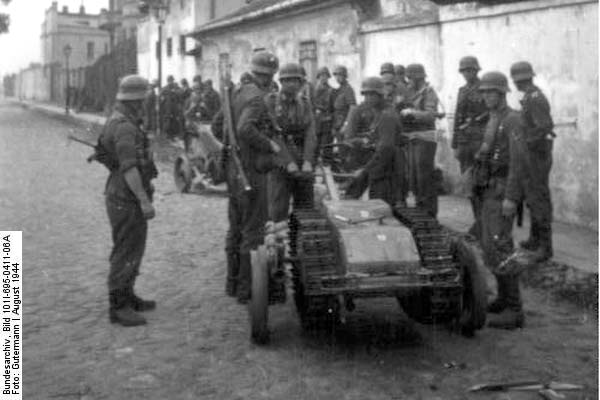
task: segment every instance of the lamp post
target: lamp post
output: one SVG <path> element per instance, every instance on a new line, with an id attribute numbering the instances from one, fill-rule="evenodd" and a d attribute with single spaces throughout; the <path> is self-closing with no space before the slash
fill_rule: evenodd
<path id="1" fill-rule="evenodd" d="M 68 44 L 64 46 L 63 50 L 65 58 L 66 74 L 66 78 L 65 85 L 66 83 L 65 98 L 65 112 L 68 116 L 69 112 L 70 89 L 69 91 L 70 82 L 69 59 L 72 51 L 72 47 Z"/>
<path id="2" fill-rule="evenodd" d="M 158 73 L 157 80 L 158 82 L 156 108 L 156 120 L 157 136 L 160 136 L 162 132 L 161 125 L 161 119 L 160 115 L 161 111 L 160 106 L 160 94 L 162 86 L 162 29 L 166 18 L 167 10 L 167 6 L 160 0 L 159 0 L 154 2 L 151 6 L 158 25 L 158 39 L 156 49 L 156 54 L 158 66 Z"/>

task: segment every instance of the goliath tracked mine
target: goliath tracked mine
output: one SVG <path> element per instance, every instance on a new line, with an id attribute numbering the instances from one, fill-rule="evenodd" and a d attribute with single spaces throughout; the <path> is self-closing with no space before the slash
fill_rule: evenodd
<path id="1" fill-rule="evenodd" d="M 476 262 L 472 247 L 459 236 L 452 235 L 424 210 L 412 207 L 392 208 L 381 200 L 351 200 L 339 199 L 329 169 L 324 169 L 331 199 L 313 201 L 313 177 L 304 177 L 303 193 L 295 200 L 290 218 L 286 258 L 280 242 L 267 238 L 264 245 L 252 254 L 252 295 L 249 307 L 253 341 L 265 344 L 268 340 L 268 305 L 285 301 L 285 264 L 290 263 L 294 299 L 303 330 L 334 327 L 339 323 L 341 311 L 352 311 L 354 307 L 353 299 L 361 297 L 396 297 L 399 304 L 410 318 L 425 324 L 446 324 L 458 329 L 466 336 L 471 336 L 484 325 L 486 312 L 486 289 L 481 263 Z"/>

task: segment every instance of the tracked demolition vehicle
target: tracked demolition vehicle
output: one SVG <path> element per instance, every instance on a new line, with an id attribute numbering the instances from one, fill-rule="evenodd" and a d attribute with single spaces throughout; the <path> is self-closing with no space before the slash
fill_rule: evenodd
<path id="1" fill-rule="evenodd" d="M 346 200 L 338 198 L 330 171 L 325 173 L 331 199 L 313 201 L 312 179 L 305 179 L 304 193 L 295 200 L 289 222 L 288 256 L 284 258 L 283 253 L 272 238 L 252 254 L 252 296 L 249 307 L 253 340 L 264 344 L 268 339 L 268 305 L 285 301 L 284 275 L 286 262 L 290 264 L 293 295 L 302 327 L 306 329 L 333 327 L 339 322 L 340 313 L 353 310 L 355 297 L 396 297 L 399 304 L 410 318 L 422 323 L 448 324 L 457 328 L 466 336 L 471 336 L 484 325 L 486 312 L 486 289 L 482 267 L 471 246 L 459 236 L 452 235 L 424 210 L 412 207 L 392 208 L 381 200 Z"/>

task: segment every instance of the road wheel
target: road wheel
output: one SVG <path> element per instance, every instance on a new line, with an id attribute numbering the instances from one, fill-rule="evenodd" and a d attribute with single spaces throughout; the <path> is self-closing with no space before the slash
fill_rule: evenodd
<path id="1" fill-rule="evenodd" d="M 458 321 L 459 327 L 463 336 L 472 337 L 475 331 L 481 329 L 485 325 L 487 304 L 487 287 L 484 270 L 486 267 L 481 253 L 474 244 L 467 242 L 464 238 L 459 238 L 454 241 L 453 246 L 454 256 L 461 266 L 462 282 L 463 287 L 461 312 Z"/>
<path id="2" fill-rule="evenodd" d="M 252 275 L 251 278 L 251 298 L 249 304 L 249 311 L 251 327 L 251 337 L 253 341 L 258 344 L 265 344 L 269 341 L 268 322 L 268 305 L 269 295 L 268 291 L 269 283 L 268 256 L 267 248 L 261 245 L 257 250 L 251 252 Z"/>
<path id="3" fill-rule="evenodd" d="M 188 193 L 190 189 L 193 177 L 193 172 L 189 161 L 185 155 L 179 155 L 175 161 L 174 168 L 174 176 L 175 184 L 178 190 L 182 193 Z"/>

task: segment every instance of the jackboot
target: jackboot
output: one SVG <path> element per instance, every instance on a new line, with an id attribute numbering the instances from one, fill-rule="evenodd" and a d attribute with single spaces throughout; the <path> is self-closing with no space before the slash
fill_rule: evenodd
<path id="1" fill-rule="evenodd" d="M 497 284 L 497 295 L 495 300 L 488 304 L 487 308 L 487 312 L 490 313 L 497 314 L 503 312 L 507 307 L 506 296 L 507 290 L 506 283 L 507 277 L 500 275 L 495 275 L 496 280 Z"/>
<path id="2" fill-rule="evenodd" d="M 237 286 L 237 297 L 238 303 L 242 304 L 246 304 L 249 302 L 251 294 L 251 257 L 249 253 L 241 253 L 239 257 L 239 270 Z"/>
<path id="3" fill-rule="evenodd" d="M 531 220 L 530 230 L 529 237 L 527 240 L 519 242 L 520 247 L 526 250 L 534 251 L 538 248 L 539 244 L 539 238 L 538 231 L 539 233 L 539 228 L 537 224 L 534 220 Z"/>
<path id="4" fill-rule="evenodd" d="M 233 297 L 237 297 L 237 288 L 239 269 L 239 255 L 235 253 L 229 254 L 228 252 L 227 257 L 227 274 L 225 288 L 225 292 L 227 296 Z"/>
<path id="5" fill-rule="evenodd" d="M 134 291 L 132 286 L 128 290 L 128 294 L 129 300 L 131 307 L 134 311 L 138 312 L 153 311 L 156 307 L 156 302 L 153 300 L 145 300 L 137 296 Z"/>
<path id="6" fill-rule="evenodd" d="M 134 311 L 130 304 L 128 289 L 118 289 L 110 292 L 109 297 L 110 308 L 109 309 L 109 318 L 111 323 L 118 323 L 126 327 L 138 326 L 146 324 L 146 320 Z"/>
<path id="7" fill-rule="evenodd" d="M 552 237 L 552 230 L 551 225 L 543 228 L 539 228 L 538 231 L 539 243 L 537 248 L 533 254 L 533 260 L 536 262 L 542 262 L 552 258 L 553 254 Z"/>

